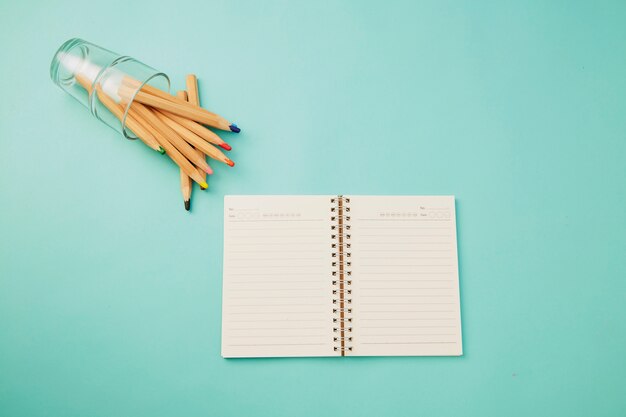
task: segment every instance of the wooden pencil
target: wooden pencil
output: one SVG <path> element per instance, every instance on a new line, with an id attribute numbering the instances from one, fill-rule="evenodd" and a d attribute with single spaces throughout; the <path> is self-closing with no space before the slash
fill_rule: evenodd
<path id="1" fill-rule="evenodd" d="M 200 105 L 198 86 L 196 74 L 188 74 L 186 77 L 187 101 L 199 107 Z"/>
<path id="2" fill-rule="evenodd" d="M 232 167 L 236 164 L 224 155 L 221 151 L 210 144 L 197 135 L 175 121 L 169 118 L 162 112 L 156 110 L 156 113 L 162 122 L 166 124 L 186 141 L 208 156 Z"/>
<path id="3" fill-rule="evenodd" d="M 133 92 L 141 86 L 140 92 L 148 94 L 166 101 L 198 109 L 208 118 L 211 118 L 221 126 L 218 126 L 207 123 L 212 126 L 224 130 L 228 130 L 237 133 L 241 132 L 236 124 L 231 123 L 223 117 L 207 110 L 199 107 L 199 100 L 196 102 L 189 102 L 150 85 L 148 84 L 141 85 L 139 81 L 129 77 L 125 77 L 122 81 L 124 87 L 129 88 Z M 146 99 L 146 97 L 142 94 L 139 99 Z M 152 104 L 148 103 L 143 103 L 156 107 Z"/>
<path id="4" fill-rule="evenodd" d="M 186 78 L 186 88 L 187 86 L 186 100 L 195 105 L 200 107 L 200 103 L 198 87 L 197 78 L 194 74 L 189 74 Z M 198 150 L 202 157 L 205 157 L 202 151 Z"/>
<path id="5" fill-rule="evenodd" d="M 178 149 L 168 138 L 169 134 L 163 134 L 161 130 L 156 127 L 162 124 L 152 111 L 144 106 L 140 103 L 133 103 L 129 111 L 133 117 L 137 120 L 143 121 L 144 127 L 150 125 L 154 127 L 155 136 L 168 155 L 178 166 L 184 170 L 186 174 L 190 177 L 202 187 L 207 188 L 208 184 L 203 180 L 196 168 Z M 174 136 L 177 136 L 175 132 L 172 132 Z"/>
<path id="6" fill-rule="evenodd" d="M 213 114 L 202 108 L 190 104 L 186 102 L 182 103 L 178 101 L 173 101 L 150 94 L 142 90 L 137 91 L 127 85 L 122 84 L 118 90 L 118 94 L 127 100 L 134 96 L 134 101 L 138 102 L 156 109 L 164 110 L 169 112 L 222 130 L 233 131 L 239 131 L 237 126 L 227 121 L 219 116 Z"/>
<path id="7" fill-rule="evenodd" d="M 171 143 L 166 137 L 161 135 L 159 131 L 154 128 L 151 124 L 140 116 L 134 108 L 129 111 L 129 117 L 134 117 L 141 126 L 149 132 L 156 138 L 158 138 L 162 141 L 165 141 L 171 145 Z M 198 168 L 194 166 L 194 175 L 198 175 L 200 178 L 204 178 L 204 172 Z M 167 154 L 180 169 L 185 170 L 184 164 L 182 167 L 177 159 L 173 158 L 171 154 Z M 207 187 L 206 182 L 204 183 L 200 183 L 200 188 L 204 191 Z"/>
<path id="8" fill-rule="evenodd" d="M 178 90 L 177 95 L 179 98 L 187 100 L 188 94 L 186 91 L 179 91 Z M 204 153 L 197 149 L 195 149 L 200 158 L 204 158 L 205 160 L 205 156 Z M 157 115 L 161 115 L 160 114 L 157 110 Z"/>
<path id="9" fill-rule="evenodd" d="M 164 155 L 165 151 L 164 148 L 160 146 L 153 134 L 146 129 L 133 117 L 129 114 L 127 114 L 125 123 L 133 133 L 134 133 L 148 146 Z M 124 109 L 123 105 L 117 103 L 102 91 L 100 87 L 97 87 L 98 98 L 112 114 L 113 113 L 121 122 L 124 114 Z"/>
<path id="10" fill-rule="evenodd" d="M 205 140 L 210 143 L 219 146 L 228 151 L 232 149 L 230 145 L 224 141 L 216 134 L 210 130 L 198 123 L 192 120 L 170 113 L 171 112 L 162 111 L 167 117 L 175 121 L 187 129 L 191 131 Z"/>
<path id="11" fill-rule="evenodd" d="M 181 192 L 183 196 L 185 210 L 190 211 L 190 205 L 192 193 L 192 186 L 193 180 L 180 168 L 180 178 Z M 178 96 L 185 99 L 187 95 L 185 91 L 178 91 Z M 200 174 L 206 182 L 206 174 L 202 173 Z"/>
<path id="12" fill-rule="evenodd" d="M 199 168 L 209 174 L 213 173 L 212 168 L 207 164 L 205 159 L 200 157 L 189 143 L 184 140 L 180 135 L 166 124 L 161 121 L 156 110 L 148 108 L 144 106 L 138 106 L 138 109 L 142 117 L 149 123 L 162 135 L 166 137 L 168 141 L 174 145 L 187 159 Z M 204 180 L 200 182 L 205 182 Z"/>
<path id="13" fill-rule="evenodd" d="M 200 107 L 197 79 L 192 73 L 186 77 L 186 84 L 190 94 L 180 90 L 175 97 L 150 85 L 143 85 L 127 76 L 113 94 L 114 98 L 99 85 L 94 85 L 86 78 L 78 74 L 75 81 L 91 95 L 95 93 L 100 103 L 141 140 L 148 146 L 155 150 L 168 155 L 179 167 L 180 180 L 185 209 L 190 211 L 190 204 L 193 187 L 192 181 L 197 182 L 203 190 L 208 187 L 205 173 L 212 174 L 212 170 L 206 160 L 206 155 L 231 166 L 235 164 L 219 149 L 212 145 L 219 146 L 226 150 L 231 150 L 231 146 L 204 125 L 239 133 L 239 128 L 222 117 Z M 132 97 L 132 104 L 127 105 Z"/>
<path id="14" fill-rule="evenodd" d="M 159 153 L 164 154 L 165 150 L 159 145 L 155 138 L 133 119 L 127 115 L 125 125 L 146 145 Z M 100 102 L 122 123 L 124 115 L 124 107 L 120 104 L 116 102 L 102 91 L 99 85 L 96 89 L 96 93 Z M 92 89 L 90 82 L 87 79 L 80 75 L 76 75 L 75 80 L 90 94 Z"/>

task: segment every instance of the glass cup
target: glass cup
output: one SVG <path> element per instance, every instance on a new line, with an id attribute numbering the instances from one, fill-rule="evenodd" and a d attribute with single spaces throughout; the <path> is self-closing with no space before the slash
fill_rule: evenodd
<path id="1" fill-rule="evenodd" d="M 131 57 L 121 55 L 81 39 L 75 38 L 67 41 L 58 49 L 52 60 L 50 68 L 50 75 L 54 83 L 89 109 L 94 116 L 123 135 L 128 139 L 136 139 L 135 135 L 126 127 L 127 114 L 137 92 L 146 84 L 170 92 L 170 81 L 167 75 Z M 124 100 L 120 96 L 119 91 L 122 86 L 126 87 L 124 95 L 130 99 Z"/>

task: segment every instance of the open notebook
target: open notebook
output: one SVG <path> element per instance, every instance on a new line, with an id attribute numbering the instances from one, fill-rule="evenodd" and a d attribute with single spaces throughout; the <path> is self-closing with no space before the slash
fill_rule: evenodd
<path id="1" fill-rule="evenodd" d="M 454 196 L 225 196 L 222 356 L 227 357 L 458 355 L 462 355 Z"/>

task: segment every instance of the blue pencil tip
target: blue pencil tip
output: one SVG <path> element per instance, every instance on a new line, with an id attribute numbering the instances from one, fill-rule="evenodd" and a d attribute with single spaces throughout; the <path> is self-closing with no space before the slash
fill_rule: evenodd
<path id="1" fill-rule="evenodd" d="M 232 132 L 238 133 L 242 130 L 235 124 L 231 124 L 229 127 Z"/>

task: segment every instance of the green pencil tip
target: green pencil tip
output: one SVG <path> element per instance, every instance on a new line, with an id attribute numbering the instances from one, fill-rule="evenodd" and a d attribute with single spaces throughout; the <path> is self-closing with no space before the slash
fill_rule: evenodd
<path id="1" fill-rule="evenodd" d="M 164 154 L 167 152 L 161 147 L 159 147 L 158 151 L 160 154 Z"/>

